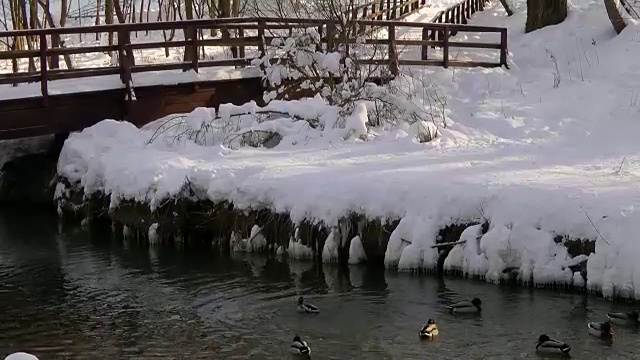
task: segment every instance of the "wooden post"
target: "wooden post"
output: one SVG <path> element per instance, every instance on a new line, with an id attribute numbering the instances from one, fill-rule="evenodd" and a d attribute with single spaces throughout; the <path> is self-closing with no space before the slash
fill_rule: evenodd
<path id="1" fill-rule="evenodd" d="M 128 53 L 125 48 L 129 41 L 129 32 L 127 28 L 123 27 L 118 29 L 117 33 L 118 39 L 118 56 L 120 71 L 120 77 L 122 82 L 125 86 L 127 96 L 128 100 L 132 100 L 131 78 L 130 67 L 131 61 L 126 54 Z"/>
<path id="2" fill-rule="evenodd" d="M 466 0 L 461 3 L 461 24 L 467 24 L 467 0 Z"/>
<path id="3" fill-rule="evenodd" d="M 447 22 L 455 25 L 455 8 L 454 8 L 449 11 L 451 11 L 450 20 L 451 21 Z M 455 36 L 457 35 L 457 31 L 453 30 L 452 29 L 450 36 Z"/>
<path id="4" fill-rule="evenodd" d="M 243 59 L 246 57 L 245 51 L 245 47 L 244 45 L 240 45 L 239 52 L 239 57 Z M 238 36 L 240 39 L 244 38 L 244 29 L 241 27 L 239 27 L 238 30 Z M 244 65 L 243 66 L 244 68 Z"/>
<path id="5" fill-rule="evenodd" d="M 391 0 L 387 0 L 386 4 L 387 8 L 386 14 L 387 18 L 387 20 L 391 20 Z"/>
<path id="6" fill-rule="evenodd" d="M 265 20 L 259 18 L 258 23 L 258 30 L 257 28 L 259 42 L 258 43 L 258 49 L 260 56 L 258 57 L 262 58 L 266 55 L 265 40 L 265 28 L 266 24 Z"/>
<path id="7" fill-rule="evenodd" d="M 395 26 L 390 24 L 388 28 L 389 54 L 389 69 L 392 75 L 396 77 L 399 73 L 398 62 L 396 51 L 395 42 Z"/>
<path id="8" fill-rule="evenodd" d="M 455 16 L 456 18 L 455 23 L 457 24 L 461 24 L 461 6 L 459 2 L 455 8 L 456 15 Z"/>
<path id="9" fill-rule="evenodd" d="M 378 15 L 377 20 L 383 21 L 383 15 L 385 0 L 380 0 L 379 6 L 379 10 L 380 14 Z"/>
<path id="10" fill-rule="evenodd" d="M 438 23 L 443 24 L 443 16 L 445 15 L 444 12 L 441 12 L 438 19 Z M 444 36 L 444 34 L 442 30 L 441 30 L 439 31 L 438 32 L 438 40 L 442 40 Z"/>
<path id="11" fill-rule="evenodd" d="M 466 0 L 466 7 L 465 5 L 466 11 L 466 19 L 470 19 L 471 17 L 471 0 Z"/>
<path id="12" fill-rule="evenodd" d="M 59 67 L 59 55 L 52 55 L 50 58 L 51 69 L 58 69 Z M 59 41 L 59 37 L 57 36 L 51 36 L 51 47 L 52 49 L 61 47 L 60 46 Z"/>
<path id="13" fill-rule="evenodd" d="M 358 33 L 358 25 L 356 22 L 358 19 L 358 12 L 357 8 L 354 8 L 351 13 L 351 17 L 350 21 L 352 25 L 351 25 L 349 30 L 347 34 L 349 37 Z"/>
<path id="14" fill-rule="evenodd" d="M 448 68 L 449 66 L 449 26 L 445 25 L 444 31 L 443 46 L 443 64 L 444 68 Z"/>
<path id="15" fill-rule="evenodd" d="M 501 49 L 500 60 L 500 64 L 504 66 L 508 69 L 507 57 L 508 49 L 507 40 L 508 42 L 507 29 L 502 29 L 501 32 Z"/>
<path id="16" fill-rule="evenodd" d="M 43 100 L 43 106 L 46 107 L 48 106 L 48 81 L 47 54 L 47 41 L 45 33 L 41 33 L 39 38 L 40 62 L 41 88 L 41 92 Z"/>
<path id="17" fill-rule="evenodd" d="M 393 0 L 393 10 L 391 11 L 392 17 L 392 19 L 396 19 L 397 17 L 397 10 L 398 0 Z"/>
<path id="18" fill-rule="evenodd" d="M 320 39 L 319 44 L 316 45 L 316 51 L 321 52 L 323 52 L 322 43 L 323 43 L 322 38 L 323 40 L 323 25 L 319 25 L 317 29 L 319 36 Z"/>
<path id="19" fill-rule="evenodd" d="M 479 3 L 479 11 L 484 11 L 485 0 L 480 0 Z"/>
<path id="20" fill-rule="evenodd" d="M 329 20 L 326 25 L 327 39 L 327 52 L 332 52 L 334 49 L 334 40 L 336 28 L 335 30 L 335 24 L 333 21 Z"/>
<path id="21" fill-rule="evenodd" d="M 362 35 L 366 33 L 367 27 L 367 25 L 363 24 L 358 24 L 357 27 L 358 32 L 357 33 L 358 35 Z M 367 20 L 366 15 L 366 11 L 367 7 L 364 7 L 363 14 L 363 19 L 366 20 Z"/>
<path id="22" fill-rule="evenodd" d="M 423 60 L 427 60 L 428 58 L 428 50 L 429 46 L 423 44 L 421 48 L 421 59 Z M 430 39 L 429 30 L 427 27 L 423 27 L 422 32 L 422 41 L 429 41 Z"/>
<path id="23" fill-rule="evenodd" d="M 199 56 L 198 43 L 198 33 L 197 28 L 193 25 L 189 25 L 187 29 L 190 39 L 191 46 L 189 50 L 191 51 L 191 67 L 193 71 L 198 72 L 198 60 Z"/>

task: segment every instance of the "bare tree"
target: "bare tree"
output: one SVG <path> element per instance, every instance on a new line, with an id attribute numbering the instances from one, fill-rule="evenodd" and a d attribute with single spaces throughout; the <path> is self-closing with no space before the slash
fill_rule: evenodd
<path id="1" fill-rule="evenodd" d="M 624 10 L 620 0 L 604 0 L 606 10 L 609 18 L 617 34 L 619 34 L 624 30 L 627 25 L 627 23 L 622 15 Z"/>
<path id="2" fill-rule="evenodd" d="M 560 24 L 567 16 L 567 0 L 527 0 L 527 16 L 525 32 L 530 32 L 544 27 L 550 25 Z"/>

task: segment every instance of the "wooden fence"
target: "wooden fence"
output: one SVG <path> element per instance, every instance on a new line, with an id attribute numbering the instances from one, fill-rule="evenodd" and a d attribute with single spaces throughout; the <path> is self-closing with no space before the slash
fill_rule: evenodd
<path id="1" fill-rule="evenodd" d="M 132 73 L 167 70 L 191 70 L 198 72 L 200 68 L 234 66 L 249 66 L 255 55 L 264 54 L 267 46 L 272 40 L 282 36 L 270 36 L 270 32 L 278 30 L 291 33 L 294 29 L 313 28 L 319 32 L 324 50 L 333 51 L 338 43 L 356 43 L 359 39 L 353 38 L 337 40 L 342 31 L 337 20 L 262 18 L 230 18 L 146 23 L 134 23 L 0 32 L 0 38 L 30 37 L 39 41 L 36 49 L 20 51 L 0 51 L 0 60 L 38 59 L 39 70 L 0 74 L 0 85 L 39 82 L 45 106 L 49 95 L 48 84 L 50 80 L 82 78 L 117 74 L 130 95 Z M 415 23 L 400 21 L 375 20 L 355 20 L 351 26 L 362 28 L 386 28 L 389 36 L 385 39 L 366 38 L 365 44 L 382 45 L 389 49 L 385 58 L 359 59 L 362 64 L 389 66 L 393 74 L 397 76 L 398 66 L 476 66 L 489 67 L 506 66 L 507 42 L 507 30 L 503 28 L 465 25 L 454 23 Z M 118 66 L 64 69 L 57 68 L 58 57 L 66 55 L 95 53 L 118 52 Z M 133 50 L 170 48 L 181 47 L 185 48 L 184 61 L 156 64 L 136 64 Z M 116 45 L 99 45 L 63 48 L 48 40 L 68 35 L 116 33 L 118 41 Z M 450 60 L 448 51 L 452 48 L 500 49 L 500 62 L 466 61 Z M 184 30 L 185 40 L 133 43 L 129 40 L 134 31 Z M 238 58 L 214 60 L 200 60 L 199 46 L 218 47 L 233 47 L 237 49 Z M 500 43 L 482 43 L 451 41 L 451 35 L 458 32 L 477 33 L 501 33 Z M 213 29 L 233 30 L 237 37 L 202 39 L 198 34 Z M 421 48 L 422 58 L 408 59 L 398 55 L 398 46 Z M 399 28 L 422 30 L 422 40 L 402 39 L 397 36 Z M 428 47 L 442 48 L 442 59 L 426 59 Z M 410 10 L 423 0 L 409 0 L 396 6 L 408 6 Z M 246 56 L 247 47 L 257 48 L 257 54 Z M 478 5 L 482 1 L 466 0 Z M 381 16 L 376 11 L 375 16 Z"/>

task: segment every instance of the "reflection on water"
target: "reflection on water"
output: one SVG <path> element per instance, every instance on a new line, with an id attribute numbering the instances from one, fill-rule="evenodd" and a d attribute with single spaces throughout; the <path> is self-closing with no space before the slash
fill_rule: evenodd
<path id="1" fill-rule="evenodd" d="M 612 310 L 629 311 L 629 306 L 614 304 L 585 295 L 497 286 L 468 281 L 417 276 L 360 267 L 342 268 L 332 265 L 235 254 L 223 256 L 206 249 L 163 247 L 148 248 L 111 239 L 110 235 L 69 229 L 59 232 L 54 219 L 34 215 L 27 217 L 0 217 L 0 322 L 0 357 L 11 351 L 28 350 L 44 359 L 63 358 L 84 359 L 111 358 L 181 358 L 196 359 L 227 358 L 283 359 L 293 335 L 298 334 L 309 341 L 315 359 L 417 359 L 429 356 L 439 359 L 535 359 L 534 346 L 540 332 L 572 344 L 573 357 L 579 359 L 637 359 L 640 352 L 638 329 L 617 328 L 615 341 L 609 344 L 589 336 L 586 331 L 586 321 L 603 319 L 606 312 Z M 483 313 L 477 316 L 452 316 L 443 309 L 447 303 L 477 296 L 483 300 Z M 418 330 L 428 317 L 437 318 L 440 330 L 439 339 L 430 342 L 418 341 Z M 318 316 L 304 316 L 295 311 L 296 298 L 301 294 L 322 310 Z"/>

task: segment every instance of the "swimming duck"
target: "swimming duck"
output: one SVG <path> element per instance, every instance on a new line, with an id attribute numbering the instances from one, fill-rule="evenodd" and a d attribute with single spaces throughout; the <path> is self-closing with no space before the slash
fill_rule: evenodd
<path id="1" fill-rule="evenodd" d="M 298 312 L 302 312 L 308 314 L 314 314 L 319 313 L 319 309 L 315 306 L 311 304 L 307 303 L 304 302 L 304 299 L 301 295 L 298 299 L 298 304 L 297 308 Z"/>
<path id="2" fill-rule="evenodd" d="M 589 334 L 598 337 L 609 337 L 613 335 L 613 331 L 610 320 L 605 322 L 589 322 L 587 325 Z"/>
<path id="3" fill-rule="evenodd" d="M 479 298 L 475 298 L 470 301 L 463 301 L 452 304 L 447 307 L 450 313 L 472 313 L 481 311 L 481 301 Z"/>
<path id="4" fill-rule="evenodd" d="M 559 353 L 567 355 L 570 352 L 571 348 L 570 346 L 563 342 L 551 339 L 545 334 L 539 336 L 538 341 L 536 345 L 536 351 L 541 352 Z"/>
<path id="5" fill-rule="evenodd" d="M 16 352 L 6 356 L 4 360 L 39 360 L 37 357 L 31 354 L 23 352 Z"/>
<path id="6" fill-rule="evenodd" d="M 311 350 L 306 341 L 302 340 L 298 335 L 296 335 L 293 340 L 293 341 L 290 346 L 290 351 L 292 354 L 299 355 L 304 355 L 308 356 L 311 354 Z"/>
<path id="7" fill-rule="evenodd" d="M 615 313 L 613 312 L 607 314 L 608 320 L 614 324 L 621 325 L 636 325 L 640 324 L 639 317 L 640 319 L 640 314 L 636 310 L 632 310 L 634 311 L 624 313 L 622 312 Z"/>
<path id="8" fill-rule="evenodd" d="M 428 338 L 430 339 L 439 334 L 439 331 L 436 324 L 435 320 L 431 319 L 428 319 L 427 323 L 422 327 L 419 334 L 421 338 Z"/>

